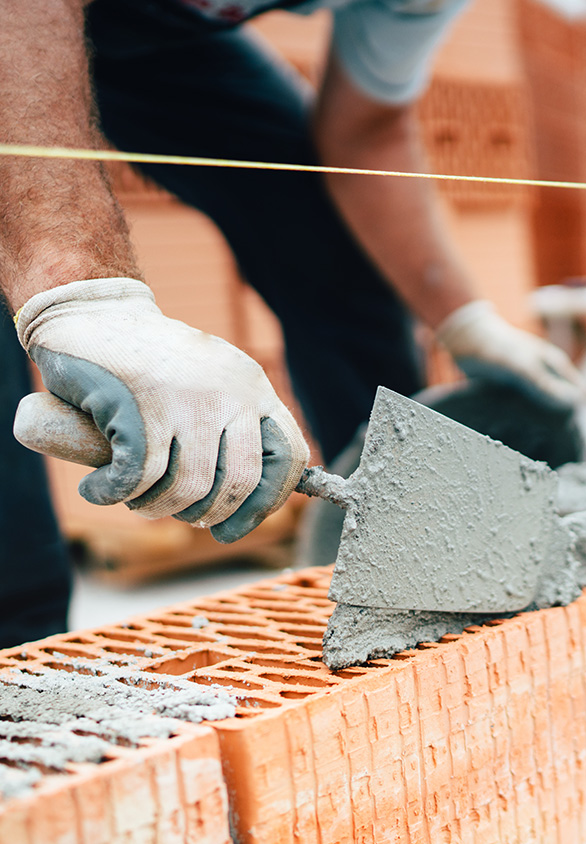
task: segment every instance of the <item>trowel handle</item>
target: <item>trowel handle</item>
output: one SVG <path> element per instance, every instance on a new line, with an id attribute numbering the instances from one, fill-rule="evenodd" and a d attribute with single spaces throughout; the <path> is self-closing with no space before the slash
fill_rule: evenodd
<path id="1" fill-rule="evenodd" d="M 112 455 L 110 442 L 95 425 L 91 416 L 50 393 L 34 393 L 24 397 L 19 403 L 14 422 L 14 436 L 22 444 L 32 450 L 53 457 L 95 468 L 111 463 Z M 327 474 L 321 466 L 305 469 L 297 487 L 298 491 L 310 496 L 318 496 L 344 507 L 349 506 L 345 480 L 339 476 Z"/>
<path id="2" fill-rule="evenodd" d="M 32 450 L 49 456 L 91 467 L 98 468 L 111 462 L 112 454 L 110 443 L 96 426 L 91 416 L 50 393 L 32 393 L 21 399 L 16 412 L 13 430 L 15 438 L 23 445 Z"/>

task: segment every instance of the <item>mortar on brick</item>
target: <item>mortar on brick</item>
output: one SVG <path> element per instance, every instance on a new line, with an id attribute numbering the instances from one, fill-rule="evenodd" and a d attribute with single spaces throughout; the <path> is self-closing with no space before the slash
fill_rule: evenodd
<path id="1" fill-rule="evenodd" d="M 41 674 L 33 674 L 14 668 L 0 675 L 0 792 L 5 796 L 21 796 L 37 781 L 39 769 L 64 772 L 74 763 L 97 763 L 106 758 L 112 745 L 137 746 L 143 738 L 167 738 L 178 731 L 179 722 L 213 721 L 234 717 L 237 702 L 218 685 L 204 686 L 175 677 L 158 674 L 145 674 L 135 669 L 115 666 L 104 658 L 90 662 L 78 661 L 68 664 L 73 671 L 44 668 Z M 12 765 L 25 770 L 15 773 Z"/>

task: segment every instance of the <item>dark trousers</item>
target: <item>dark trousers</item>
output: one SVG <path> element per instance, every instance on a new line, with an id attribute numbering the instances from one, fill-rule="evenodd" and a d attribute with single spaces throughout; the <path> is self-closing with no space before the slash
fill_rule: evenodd
<path id="1" fill-rule="evenodd" d="M 17 443 L 12 434 L 14 416 L 19 399 L 31 390 L 26 356 L 20 346 L 10 316 L 0 303 L 0 359 L 3 365 L 0 380 L 0 447 L 2 452 L 0 462 L 0 648 L 19 644 L 65 630 L 67 623 L 67 609 L 70 591 L 70 571 L 66 550 L 58 530 L 51 503 L 44 464 L 40 456 Z"/>
<path id="2" fill-rule="evenodd" d="M 242 273 L 279 317 L 284 333 L 288 366 L 296 396 L 328 463 L 347 445 L 359 425 L 368 418 L 377 385 L 383 384 L 407 396 L 420 388 L 419 367 L 408 314 L 354 241 L 329 200 L 319 175 L 154 165 L 142 168 L 149 176 L 187 203 L 205 212 L 217 223 L 231 246 Z M 201 22 L 161 0 L 97 0 L 89 7 L 89 33 L 94 45 L 94 80 L 104 134 L 119 148 L 136 151 L 314 164 L 316 157 L 309 138 L 308 115 L 313 93 L 300 77 L 244 28 L 221 29 Z M 15 443 L 10 430 L 16 402 L 30 389 L 24 358 L 8 320 L 0 323 L 4 367 L 0 388 L 4 482 L 0 487 L 0 522 L 3 527 L 0 560 L 0 645 L 14 644 L 63 629 L 70 586 L 65 553 L 55 525 L 41 460 Z"/>

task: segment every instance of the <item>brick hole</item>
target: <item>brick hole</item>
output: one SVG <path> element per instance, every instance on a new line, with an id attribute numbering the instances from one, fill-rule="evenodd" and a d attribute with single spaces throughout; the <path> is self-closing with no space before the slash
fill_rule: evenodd
<path id="1" fill-rule="evenodd" d="M 323 647 L 321 637 L 319 641 L 315 640 L 300 641 L 296 643 L 301 647 L 307 650 L 313 651 L 314 650 L 318 650 L 321 652 Z"/>
<path id="2" fill-rule="evenodd" d="M 66 638 L 62 640 L 70 644 L 92 645 L 95 644 L 93 640 L 80 638 Z M 99 635 L 101 634 L 96 634 Z"/>
<path id="3" fill-rule="evenodd" d="M 176 617 L 172 614 L 160 615 L 156 618 L 149 619 L 150 623 L 159 626 L 169 626 L 173 628 L 178 628 L 182 630 L 185 628 L 194 630 L 192 622 L 194 615 Z M 204 613 L 200 613 L 201 616 Z M 207 612 L 205 614 L 207 617 Z"/>
<path id="4" fill-rule="evenodd" d="M 275 633 L 268 634 L 255 630 L 249 630 L 243 631 L 230 629 L 227 625 L 225 629 L 221 631 L 222 635 L 226 635 L 230 638 L 245 639 L 252 641 L 271 641 L 275 639 Z"/>
<path id="5" fill-rule="evenodd" d="M 210 613 L 218 613 L 224 616 L 227 615 L 246 615 L 249 610 L 249 605 L 247 604 L 243 606 L 231 606 L 217 605 L 211 602 L 204 604 L 198 608 L 198 614 L 208 617 Z"/>
<path id="6" fill-rule="evenodd" d="M 235 598 L 215 598 L 209 603 L 221 604 L 222 608 L 226 608 L 236 606 L 243 603 L 242 602 L 239 596 Z M 206 605 L 206 600 L 203 603 L 193 607 L 194 614 L 198 612 L 201 608 L 201 607 Z"/>
<path id="7" fill-rule="evenodd" d="M 311 588 L 315 587 L 316 583 L 323 578 L 311 578 L 304 576 L 291 581 L 291 585 L 306 588 Z"/>
<path id="8" fill-rule="evenodd" d="M 322 619 L 316 619 L 313 614 L 308 613 L 304 616 L 298 615 L 297 616 L 289 614 L 276 612 L 266 614 L 268 618 L 280 623 L 289 624 L 295 624 L 301 626 L 314 626 Z"/>
<path id="9" fill-rule="evenodd" d="M 36 737 L 14 736 L 3 736 L 2 738 L 8 741 L 13 744 L 26 744 L 34 746 L 42 746 L 42 739 Z"/>
<path id="10" fill-rule="evenodd" d="M 100 649 L 108 653 L 123 655 L 142 657 L 145 657 L 145 650 L 149 650 L 148 645 L 145 649 L 141 647 L 135 648 L 128 646 L 119 645 L 121 646 L 110 645 L 108 646 L 100 645 Z"/>
<path id="11" fill-rule="evenodd" d="M 393 660 L 408 660 L 412 658 L 417 652 L 414 650 L 405 651 L 398 653 L 394 654 L 391 658 Z"/>
<path id="12" fill-rule="evenodd" d="M 73 672 L 81 674 L 89 675 L 93 675 L 95 671 L 93 671 L 88 668 L 75 668 L 69 663 L 60 663 L 46 662 L 43 667 L 48 668 L 55 670 L 62 670 L 66 671 L 70 673 Z"/>
<path id="13" fill-rule="evenodd" d="M 291 604 L 294 599 L 291 592 L 286 593 L 269 591 L 265 592 L 253 591 L 245 593 L 244 597 L 247 599 L 246 605 L 252 607 L 262 609 L 277 609 L 279 603 L 284 603 Z"/>
<path id="14" fill-rule="evenodd" d="M 327 687 L 331 685 L 329 681 L 320 679 L 316 677 L 290 674 L 282 674 L 264 673 L 259 675 L 264 679 L 279 683 L 294 685 L 322 687 Z"/>
<path id="15" fill-rule="evenodd" d="M 235 625 L 239 627 L 266 627 L 270 625 L 264 618 L 257 616 L 247 617 L 243 615 L 236 618 L 227 618 L 220 614 L 208 613 L 210 621 L 216 624 L 227 625 Z"/>
<path id="16" fill-rule="evenodd" d="M 289 656 L 297 656 L 299 652 L 288 649 L 280 648 L 275 646 L 265 645 L 259 642 L 254 642 L 246 644 L 234 642 L 229 644 L 229 648 L 234 650 L 247 652 L 251 656 L 256 653 L 275 654 L 281 654 Z"/>
<path id="17" fill-rule="evenodd" d="M 281 705 L 278 701 L 274 701 L 251 697 L 247 697 L 240 700 L 240 708 L 260 709 L 277 708 Z"/>
<path id="18" fill-rule="evenodd" d="M 316 600 L 314 599 L 322 600 L 327 599 L 327 589 L 319 589 L 315 588 L 313 589 L 298 587 L 291 587 L 291 595 L 307 599 Z"/>
<path id="19" fill-rule="evenodd" d="M 320 671 L 322 666 L 301 664 L 298 662 L 292 662 L 289 660 L 283 660 L 254 657 L 250 657 L 247 661 L 253 664 L 263 667 L 285 668 L 290 667 L 297 668 L 301 668 L 305 671 L 306 670 Z"/>
<path id="20" fill-rule="evenodd" d="M 328 616 L 333 610 L 334 606 L 334 602 L 326 597 L 322 598 L 324 599 L 315 598 L 305 601 L 309 607 L 315 607 L 321 609 L 329 610 Z"/>
<path id="21" fill-rule="evenodd" d="M 154 666 L 150 666 L 144 670 L 154 673 L 177 675 L 188 673 L 197 669 L 209 667 L 225 661 L 228 657 L 225 653 L 221 653 L 210 649 L 205 649 L 194 652 L 192 652 L 182 657 L 175 657 L 158 663 Z"/>
<path id="22" fill-rule="evenodd" d="M 35 655 L 31 654 L 27 652 L 20 652 L 16 653 L 7 655 L 11 659 L 22 661 L 29 661 L 35 659 Z"/>
<path id="23" fill-rule="evenodd" d="M 108 658 L 108 664 L 112 666 L 124 668 L 128 668 L 129 664 L 129 659 L 116 659 Z M 145 670 L 142 667 L 141 670 Z"/>
<path id="24" fill-rule="evenodd" d="M 304 699 L 314 693 L 310 691 L 308 692 L 292 691 L 286 690 L 288 691 L 282 691 L 279 693 L 281 698 L 290 699 Z"/>
<path id="25" fill-rule="evenodd" d="M 438 146 L 446 148 L 455 146 L 459 142 L 460 138 L 457 127 L 447 124 L 440 127 L 434 132 L 434 143 Z"/>
<path id="26" fill-rule="evenodd" d="M 99 730 L 94 731 L 81 729 L 74 729 L 70 731 L 76 735 L 82 737 L 96 738 L 97 737 L 107 742 L 108 744 L 116 746 L 131 746 L 129 740 L 121 737 L 117 739 L 110 735 L 106 738 L 104 734 Z M 114 751 L 107 749 L 101 761 L 105 761 L 107 757 L 110 760 L 120 757 L 114 756 Z"/>
<path id="27" fill-rule="evenodd" d="M 195 674 L 189 679 L 195 683 L 206 685 L 219 685 L 227 687 L 232 687 L 236 689 L 249 690 L 263 690 L 265 687 L 261 684 L 250 682 L 246 680 L 229 677 L 215 676 L 209 676 Z"/>
<path id="28" fill-rule="evenodd" d="M 460 634 L 446 634 L 440 638 L 439 643 L 448 643 L 460 640 L 463 636 Z"/>
<path id="29" fill-rule="evenodd" d="M 325 625 L 317 627 L 314 623 L 311 630 L 309 625 L 305 628 L 292 627 L 284 623 L 281 628 L 283 632 L 290 634 L 290 636 L 307 638 L 313 640 L 322 639 Z"/>
<path id="30" fill-rule="evenodd" d="M 416 644 L 416 648 L 420 650 L 426 650 L 435 649 L 442 646 L 436 642 L 423 642 Z"/>
<path id="31" fill-rule="evenodd" d="M 133 677 L 120 677 L 115 679 L 115 682 L 131 687 L 145 689 L 149 691 L 158 690 L 162 687 L 160 684 L 154 681 L 150 681 L 142 674 L 138 674 Z"/>
<path id="32" fill-rule="evenodd" d="M 46 766 L 39 762 L 27 761 L 25 764 L 25 768 L 38 770 L 43 776 L 53 775 L 57 773 L 62 773 L 59 768 Z M 22 769 L 22 764 L 14 760 L 7 759 L 0 754 L 0 762 L 7 767 L 17 769 Z"/>
<path id="33" fill-rule="evenodd" d="M 357 677 L 362 676 L 367 673 L 366 670 L 359 670 L 361 669 L 354 670 L 348 669 L 350 670 L 340 670 L 332 672 L 335 678 L 339 678 L 346 679 L 351 679 Z"/>
<path id="34" fill-rule="evenodd" d="M 57 647 L 41 648 L 40 651 L 49 655 L 53 656 L 62 654 L 66 656 L 91 659 L 99 658 L 96 655 L 84 649 L 71 648 L 59 646 Z"/>
<path id="35" fill-rule="evenodd" d="M 242 672 L 246 673 L 250 670 L 245 667 L 241 666 L 223 666 L 221 671 L 230 672 Z"/>
<path id="36" fill-rule="evenodd" d="M 512 146 L 514 140 L 509 130 L 504 127 L 499 127 L 491 131 L 489 136 L 490 144 L 503 150 L 508 149 Z"/>
<path id="37" fill-rule="evenodd" d="M 127 633 L 116 630 L 117 631 L 99 632 L 94 633 L 97 639 L 104 639 L 108 641 L 117 641 L 135 643 L 152 644 L 152 638 L 144 634 L 140 635 L 136 633 Z M 94 643 L 101 646 L 101 642 Z"/>
<path id="38" fill-rule="evenodd" d="M 189 619 L 196 613 L 189 612 L 185 610 L 177 611 L 169 610 L 171 611 L 166 612 L 166 616 L 171 616 L 175 618 L 185 618 Z"/>
<path id="39" fill-rule="evenodd" d="M 210 643 L 212 634 L 205 635 L 198 633 L 182 632 L 165 629 L 166 630 L 156 631 L 157 637 L 164 637 L 164 638 L 183 642 L 188 646 L 192 643 L 205 644 Z M 157 646 L 159 643 L 158 638 L 157 639 Z"/>

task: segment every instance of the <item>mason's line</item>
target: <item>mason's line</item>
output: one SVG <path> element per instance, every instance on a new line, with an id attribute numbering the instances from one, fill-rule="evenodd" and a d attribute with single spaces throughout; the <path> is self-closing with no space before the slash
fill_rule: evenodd
<path id="1" fill-rule="evenodd" d="M 7 144 L 0 144 L 0 156 L 12 156 L 32 158 L 86 160 L 215 167 L 226 168 L 320 173 L 428 179 L 442 181 L 452 181 L 538 187 L 551 187 L 581 190 L 586 189 L 586 182 L 557 181 L 549 180 L 424 173 L 354 168 L 239 160 L 117 151 L 76 148 Z"/>

